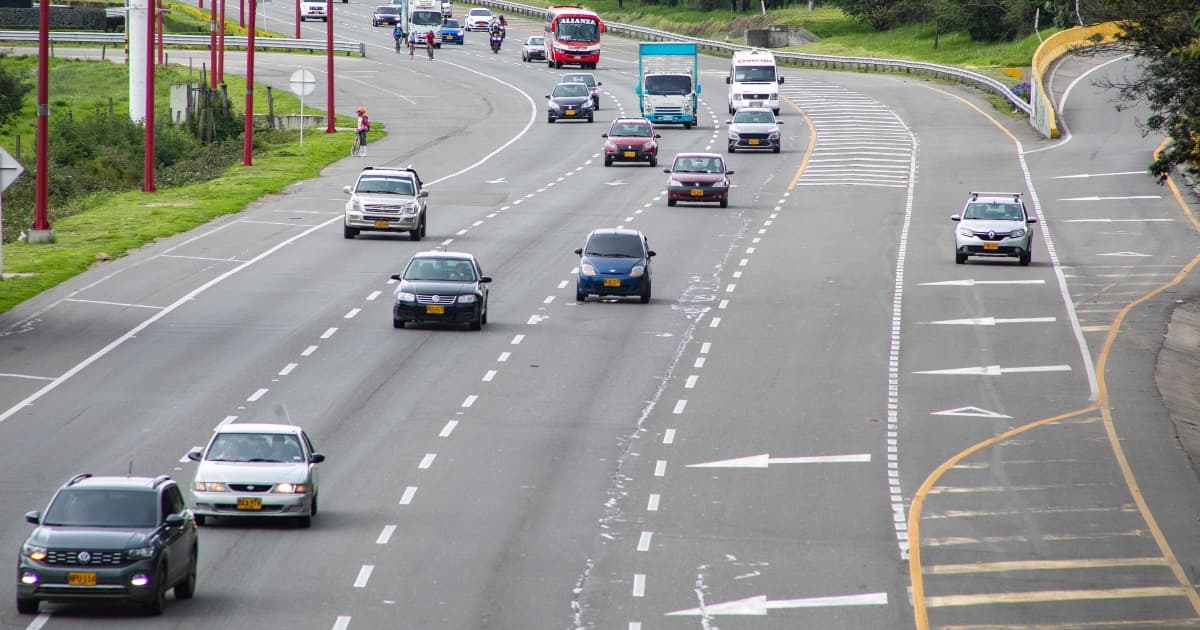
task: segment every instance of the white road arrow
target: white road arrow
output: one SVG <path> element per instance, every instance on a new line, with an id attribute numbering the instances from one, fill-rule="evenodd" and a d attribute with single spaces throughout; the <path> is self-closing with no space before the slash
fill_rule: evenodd
<path id="1" fill-rule="evenodd" d="M 1149 199 L 1160 199 L 1162 196 L 1154 195 L 1143 195 L 1139 196 L 1096 196 L 1069 198 L 1060 199 L 1060 201 L 1089 201 L 1112 200 L 1126 200 Z"/>
<path id="2" fill-rule="evenodd" d="M 507 181 L 506 178 L 500 177 L 502 178 L 498 178 L 491 180 L 486 180 L 486 183 L 493 184 L 504 183 Z"/>
<path id="3" fill-rule="evenodd" d="M 965 279 L 963 280 L 957 280 L 921 283 L 921 286 L 958 286 L 973 287 L 979 285 L 1036 285 L 1044 284 L 1044 280 L 985 280 Z"/>
<path id="4" fill-rule="evenodd" d="M 999 413 L 973 406 L 964 407 L 934 412 L 930 415 L 951 416 L 980 417 L 1003 419 L 1009 419 L 1011 416 Z"/>
<path id="5" fill-rule="evenodd" d="M 854 463 L 870 461 L 870 454 L 863 454 L 801 457 L 773 458 L 766 454 L 697 464 L 686 465 L 690 468 L 767 468 L 771 464 L 833 463 Z"/>
<path id="6" fill-rule="evenodd" d="M 1134 252 L 1124 251 L 1126 252 L 1120 252 L 1097 254 L 1099 256 L 1129 257 L 1148 257 L 1152 255 Z"/>
<path id="7" fill-rule="evenodd" d="M 682 610 L 666 613 L 667 616 L 730 616 L 734 615 L 749 616 L 764 616 L 772 609 L 788 609 L 845 606 L 886 605 L 888 602 L 887 593 L 880 592 L 854 595 L 820 597 L 785 600 L 770 600 L 764 595 L 709 605 L 699 608 Z"/>
<path id="8" fill-rule="evenodd" d="M 913 373 L 918 374 L 941 375 L 966 375 L 999 376 L 1005 374 L 1043 372 L 1050 372 L 1071 371 L 1071 367 L 1067 365 L 1058 365 L 1036 366 L 1003 368 L 997 365 L 979 366 L 950 369 L 919 371 Z"/>
<path id="9" fill-rule="evenodd" d="M 948 325 L 994 326 L 998 324 L 1027 323 L 1050 323 L 1056 321 L 1056 317 L 1009 318 L 981 317 L 983 318 L 975 318 L 933 321 L 929 324 Z"/>

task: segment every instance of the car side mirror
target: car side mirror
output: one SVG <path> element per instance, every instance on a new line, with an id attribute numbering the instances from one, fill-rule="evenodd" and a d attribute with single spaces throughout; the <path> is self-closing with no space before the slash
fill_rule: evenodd
<path id="1" fill-rule="evenodd" d="M 672 170 L 669 168 L 664 168 L 663 171 L 664 173 L 668 173 L 668 174 L 672 173 Z"/>
<path id="2" fill-rule="evenodd" d="M 546 100 L 547 99 L 550 99 L 550 95 L 546 94 L 548 95 L 545 95 Z"/>
<path id="3" fill-rule="evenodd" d="M 490 283 L 493 281 L 492 277 L 488 276 L 481 276 L 480 281 L 482 283 Z"/>
<path id="4" fill-rule="evenodd" d="M 596 84 L 596 86 L 602 86 L 603 84 L 603 83 L 598 81 Z"/>
<path id="5" fill-rule="evenodd" d="M 777 125 L 781 125 L 784 124 L 785 121 L 780 120 L 776 119 L 776 121 L 775 121 Z"/>
<path id="6" fill-rule="evenodd" d="M 726 78 L 725 76 L 725 81 L 727 84 L 731 84 L 732 83 L 731 78 L 727 76 Z"/>
<path id="7" fill-rule="evenodd" d="M 352 194 L 352 190 L 351 186 L 346 185 L 343 189 L 344 193 L 348 194 Z"/>
<path id="8" fill-rule="evenodd" d="M 169 514 L 163 519 L 163 524 L 169 527 L 177 527 L 182 526 L 185 522 L 184 516 L 180 514 Z"/>
<path id="9" fill-rule="evenodd" d="M 606 133 L 602 133 L 604 134 L 601 134 L 601 137 L 606 138 L 610 136 Z"/>
<path id="10" fill-rule="evenodd" d="M 575 254 L 581 256 L 583 251 L 582 248 L 576 248 L 574 251 Z"/>
<path id="11" fill-rule="evenodd" d="M 326 458 L 324 454 L 320 453 L 314 453 L 309 457 L 309 462 L 315 464 L 324 462 Z"/>
<path id="12" fill-rule="evenodd" d="M 25 519 L 28 523 L 35 524 L 35 525 L 40 524 L 40 516 L 41 516 L 39 511 L 30 511 L 25 514 Z"/>
<path id="13" fill-rule="evenodd" d="M 781 76 L 777 78 L 778 84 L 784 84 L 785 80 L 786 79 L 782 76 Z"/>
<path id="14" fill-rule="evenodd" d="M 653 137 L 656 139 L 660 139 L 662 137 L 661 134 L 655 133 Z"/>
<path id="15" fill-rule="evenodd" d="M 732 124 L 732 120 L 728 120 L 724 122 L 726 125 L 730 125 Z"/>
<path id="16" fill-rule="evenodd" d="M 429 195 L 428 191 L 424 190 L 423 190 L 416 196 L 419 198 L 427 198 Z"/>
<path id="17" fill-rule="evenodd" d="M 400 281 L 402 278 L 400 274 L 392 274 L 391 276 L 390 274 L 390 279 Z"/>
<path id="18" fill-rule="evenodd" d="M 1031 217 L 1027 217 L 1026 222 L 1029 224 L 1034 224 L 1038 222 L 1037 218 Z"/>
<path id="19" fill-rule="evenodd" d="M 198 450 L 194 450 L 187 453 L 187 458 L 188 460 L 197 462 L 202 461 L 202 452 Z"/>
<path id="20" fill-rule="evenodd" d="M 961 220 L 961 216 L 957 214 L 953 214 L 955 215 L 951 215 L 950 219 L 953 221 L 957 222 Z"/>
<path id="21" fill-rule="evenodd" d="M 652 257 L 656 256 L 656 252 L 654 250 L 650 250 L 648 251 L 647 252 L 647 257 Z"/>
<path id="22" fill-rule="evenodd" d="M 731 170 L 724 171 L 726 175 L 730 175 L 734 174 L 735 171 Z"/>

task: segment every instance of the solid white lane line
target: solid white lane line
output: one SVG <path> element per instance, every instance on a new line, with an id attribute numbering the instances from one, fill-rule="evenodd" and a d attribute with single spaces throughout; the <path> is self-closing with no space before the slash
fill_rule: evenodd
<path id="1" fill-rule="evenodd" d="M 684 388 L 689 389 L 693 389 L 698 379 L 698 375 L 689 375 L 686 379 L 684 386 Z"/>
<path id="2" fill-rule="evenodd" d="M 655 493 L 649 495 L 647 507 L 647 511 L 653 512 L 658 510 L 660 502 L 660 494 Z"/>
<path id="3" fill-rule="evenodd" d="M 439 434 L 439 437 L 449 437 L 459 422 L 456 420 L 449 420 L 443 428 Z"/>
<path id="4" fill-rule="evenodd" d="M 280 376 L 285 376 L 291 373 L 299 365 L 295 363 L 289 363 L 277 374 Z"/>
<path id="5" fill-rule="evenodd" d="M 331 630 L 347 630 L 350 624 L 351 616 L 347 615 L 341 615 L 343 616 L 338 616 Z"/>
<path id="6" fill-rule="evenodd" d="M 525 336 L 524 334 L 518 334 L 513 337 L 509 345 L 519 345 L 523 340 Z"/>
<path id="7" fill-rule="evenodd" d="M 270 390 L 266 388 L 260 388 L 246 399 L 247 402 L 255 402 L 262 398 L 266 393 Z"/>
<path id="8" fill-rule="evenodd" d="M 644 530 L 640 535 L 639 541 L 637 547 L 637 551 L 641 552 L 648 551 L 649 549 L 653 533 Z"/>
<path id="9" fill-rule="evenodd" d="M 377 538 L 376 543 L 382 545 L 387 544 L 397 528 L 397 526 L 388 524 L 384 526 L 381 532 Z"/>
<path id="10" fill-rule="evenodd" d="M 646 586 L 645 574 L 634 574 L 634 580 L 632 592 L 632 597 L 644 597 Z"/>
<path id="11" fill-rule="evenodd" d="M 38 376 L 17 374 L 11 373 L 0 373 L 0 377 L 4 377 L 19 378 L 31 380 L 41 380 L 52 381 L 56 379 L 53 377 L 44 377 Z"/>
<path id="12" fill-rule="evenodd" d="M 356 588 L 365 588 L 375 565 L 363 565 L 360 570 L 354 582 L 353 586 Z"/>
<path id="13" fill-rule="evenodd" d="M 400 505 L 410 505 L 417 491 L 417 486 L 408 486 L 404 491 L 401 498 L 399 502 Z"/>
<path id="14" fill-rule="evenodd" d="M 369 294 L 366 299 L 368 301 L 373 301 L 379 297 L 382 293 L 382 291 L 376 290 Z"/>
<path id="15" fill-rule="evenodd" d="M 433 453 L 426 453 L 418 466 L 419 469 L 426 469 L 430 468 L 437 455 Z"/>
<path id="16" fill-rule="evenodd" d="M 666 468 L 667 464 L 666 460 L 657 460 L 655 465 L 654 476 L 657 477 L 661 477 L 665 476 Z"/>
<path id="17" fill-rule="evenodd" d="M 86 303 L 102 305 L 116 306 L 134 308 L 141 308 L 158 310 L 165 308 L 160 306 L 142 305 L 138 304 L 122 303 L 106 301 L 81 299 L 75 298 L 65 298 L 63 302 L 69 302 Z"/>
<path id="18" fill-rule="evenodd" d="M 1128 175 L 1146 175 L 1146 171 L 1142 170 L 1143 171 L 1134 171 L 1116 172 L 1092 174 L 1087 173 L 1071 175 L 1054 176 L 1050 179 L 1068 179 L 1081 178 L 1102 177 Z"/>
<path id="19" fill-rule="evenodd" d="M 301 356 L 307 357 L 313 354 L 319 347 L 315 345 L 309 345 L 305 350 L 301 352 Z"/>
<path id="20" fill-rule="evenodd" d="M 507 362 L 511 355 L 511 353 L 507 351 L 500 353 L 497 359 L 498 362 Z"/>
<path id="21" fill-rule="evenodd" d="M 464 408 L 468 408 L 472 406 L 476 401 L 479 397 L 476 395 L 468 395 L 464 400 L 461 406 Z"/>
<path id="22" fill-rule="evenodd" d="M 319 337 L 322 339 L 327 339 L 331 337 L 339 330 L 335 327 L 330 327 Z"/>
<path id="23" fill-rule="evenodd" d="M 497 373 L 497 370 L 488 370 L 482 378 L 482 381 L 489 382 L 493 380 Z"/>
<path id="24" fill-rule="evenodd" d="M 687 404 L 687 399 L 682 399 L 677 401 L 677 402 L 673 409 L 673 414 L 682 414 Z"/>
<path id="25" fill-rule="evenodd" d="M 670 428 L 672 429 L 667 429 L 664 433 L 663 444 L 668 445 L 673 444 L 676 433 L 676 429 Z"/>

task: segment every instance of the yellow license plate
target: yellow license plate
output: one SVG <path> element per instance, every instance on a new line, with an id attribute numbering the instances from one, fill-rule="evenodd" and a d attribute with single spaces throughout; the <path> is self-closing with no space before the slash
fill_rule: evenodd
<path id="1" fill-rule="evenodd" d="M 565 115 L 567 116 L 571 116 L 575 115 L 575 110 L 569 109 L 565 111 Z"/>
<path id="2" fill-rule="evenodd" d="M 621 282 L 619 278 L 605 278 L 602 286 L 609 287 L 621 287 Z"/>
<path id="3" fill-rule="evenodd" d="M 699 197 L 704 195 L 704 194 L 703 190 L 699 189 L 693 189 L 690 191 L 690 195 L 695 197 Z"/>
<path id="4" fill-rule="evenodd" d="M 256 511 L 262 509 L 262 502 L 261 498 L 255 497 L 238 497 L 236 507 L 239 510 L 249 510 Z"/>
<path id="5" fill-rule="evenodd" d="M 757 145 L 761 142 L 757 139 L 750 139 L 749 142 L 750 145 Z"/>
<path id="6" fill-rule="evenodd" d="M 378 220 L 374 222 L 374 227 L 383 229 L 389 227 L 389 222 L 385 220 Z"/>
<path id="7" fill-rule="evenodd" d="M 97 582 L 97 573 L 86 573 L 70 572 L 68 575 L 68 585 L 73 586 L 95 586 Z"/>
<path id="8" fill-rule="evenodd" d="M 634 151 L 625 151 L 623 154 L 625 158 L 635 158 L 636 156 L 636 152 Z"/>
<path id="9" fill-rule="evenodd" d="M 445 307 L 442 305 L 426 305 L 426 314 L 437 315 L 443 315 L 445 312 Z"/>
<path id="10" fill-rule="evenodd" d="M 986 242 L 982 245 L 984 250 L 998 250 L 999 248 L 998 243 L 990 242 Z"/>

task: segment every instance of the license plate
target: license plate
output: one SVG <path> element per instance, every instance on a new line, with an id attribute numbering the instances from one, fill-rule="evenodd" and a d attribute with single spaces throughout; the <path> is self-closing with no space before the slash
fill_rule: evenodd
<path id="1" fill-rule="evenodd" d="M 625 151 L 622 155 L 626 158 L 631 158 L 631 159 L 636 157 L 636 152 L 634 151 Z"/>
<path id="2" fill-rule="evenodd" d="M 998 250 L 999 248 L 998 243 L 990 242 L 986 242 L 982 245 L 984 250 Z"/>
<path id="3" fill-rule="evenodd" d="M 389 222 L 385 220 L 378 220 L 374 222 L 374 226 L 377 228 L 385 229 L 389 227 Z"/>
<path id="4" fill-rule="evenodd" d="M 75 572 L 68 573 L 67 583 L 71 586 L 95 586 L 97 582 L 97 574 L 90 572 L 87 573 Z"/>
<path id="5" fill-rule="evenodd" d="M 747 142 L 751 145 L 757 145 L 761 142 L 757 139 L 751 139 Z"/>
<path id="6" fill-rule="evenodd" d="M 256 511 L 262 509 L 262 502 L 261 498 L 255 497 L 238 497 L 236 507 L 239 510 L 249 510 Z"/>
<path id="7" fill-rule="evenodd" d="M 603 285 L 606 287 L 620 287 L 621 283 L 620 278 L 605 278 Z"/>
<path id="8" fill-rule="evenodd" d="M 444 35 L 444 41 L 449 41 L 454 39 L 454 36 L 452 35 Z"/>
<path id="9" fill-rule="evenodd" d="M 753 101 L 750 103 L 750 107 L 754 107 L 755 108 L 760 107 L 764 106 L 763 105 L 761 101 Z"/>
<path id="10" fill-rule="evenodd" d="M 690 191 L 690 195 L 695 197 L 699 197 L 704 195 L 704 194 L 703 190 L 696 188 L 698 189 L 693 189 Z"/>
<path id="11" fill-rule="evenodd" d="M 574 116 L 576 112 L 576 111 L 572 109 L 569 109 L 565 111 L 565 115 L 568 116 Z"/>
<path id="12" fill-rule="evenodd" d="M 442 305 L 431 305 L 426 305 L 426 314 L 435 315 L 441 315 L 445 314 L 445 307 Z"/>

